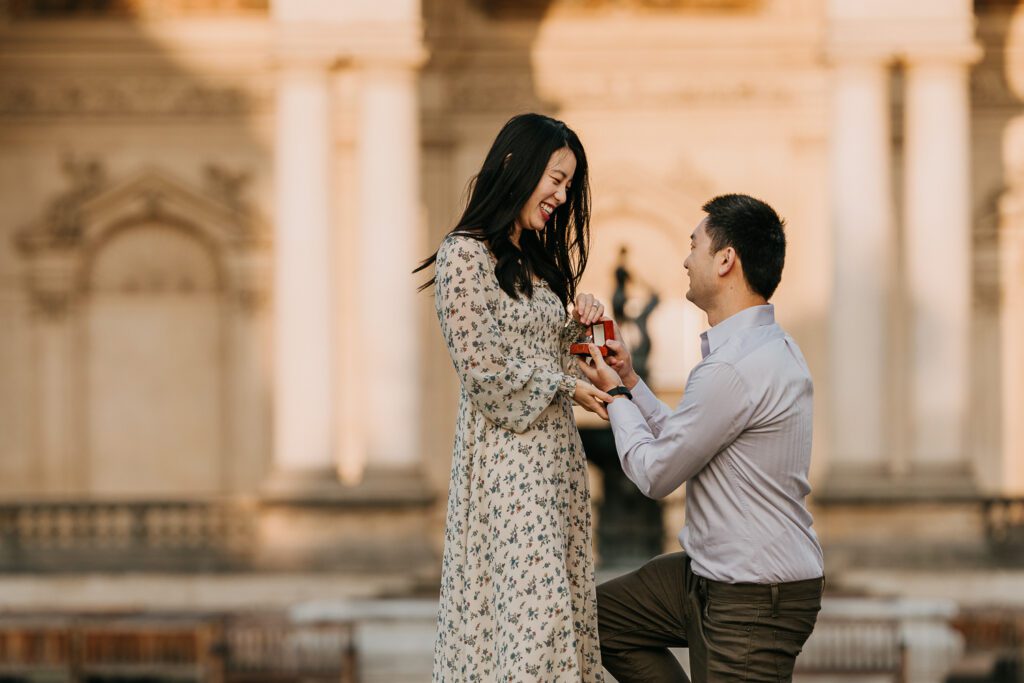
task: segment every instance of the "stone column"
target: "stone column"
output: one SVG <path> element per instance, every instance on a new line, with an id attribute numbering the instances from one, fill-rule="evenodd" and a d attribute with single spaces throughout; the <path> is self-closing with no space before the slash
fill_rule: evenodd
<path id="1" fill-rule="evenodd" d="M 424 225 L 420 183 L 420 142 L 417 74 L 424 57 L 421 49 L 396 50 L 385 55 L 377 54 L 360 59 L 357 155 L 359 192 L 360 314 L 358 326 L 363 373 L 359 383 L 362 400 L 367 475 L 385 471 L 418 471 L 422 446 L 418 441 L 420 434 L 419 386 L 421 381 L 419 325 L 415 286 L 417 281 L 409 272 L 425 252 Z"/>
<path id="2" fill-rule="evenodd" d="M 226 480 L 229 492 L 251 492 L 259 489 L 265 475 L 271 430 L 268 424 L 271 414 L 271 385 L 267 327 L 269 256 L 261 247 L 249 247 L 245 252 L 231 254 L 228 263 L 233 282 L 229 304 L 231 333 L 230 338 L 230 446 L 231 458 Z"/>
<path id="3" fill-rule="evenodd" d="M 833 441 L 831 463 L 837 470 L 845 468 L 863 471 L 884 471 L 889 453 L 887 413 L 888 304 L 892 294 L 892 256 L 896 243 L 891 185 L 891 145 L 888 65 L 882 55 L 836 54 L 832 80 L 831 161 L 832 222 L 835 257 L 830 349 L 831 369 L 830 376 Z"/>
<path id="4" fill-rule="evenodd" d="M 44 253 L 33 256 L 29 281 L 34 327 L 34 345 L 36 365 L 35 449 L 39 459 L 36 470 L 38 491 L 49 494 L 80 492 L 88 477 L 83 463 L 78 461 L 76 446 L 82 442 L 75 434 L 76 423 L 74 410 L 76 394 L 74 351 L 74 320 L 76 260 L 74 256 L 57 253 Z"/>
<path id="5" fill-rule="evenodd" d="M 908 304 L 910 308 L 910 425 L 911 455 L 915 468 L 959 468 L 967 466 L 965 431 L 969 408 L 969 356 L 971 288 L 970 185 L 968 63 L 975 57 L 974 49 L 950 49 L 932 54 L 911 55 L 905 70 L 905 267 Z"/>
<path id="6" fill-rule="evenodd" d="M 278 99 L 276 294 L 277 301 L 275 463 L 286 486 L 271 489 L 261 509 L 258 564 L 272 569 L 327 568 L 408 581 L 437 569 L 427 528 L 432 500 L 417 472 L 419 459 L 417 389 L 420 383 L 413 266 L 422 253 L 419 199 L 419 140 L 416 72 L 423 53 L 418 2 L 377 0 L 314 3 L 298 0 L 277 0 L 274 5 L 283 57 Z M 357 219 L 349 226 L 346 211 L 330 211 L 333 193 L 348 194 L 327 169 L 338 167 L 338 132 L 351 117 L 357 121 Z M 358 95 L 349 102 L 336 91 L 338 76 L 330 74 L 329 65 L 358 74 Z M 344 483 L 339 479 L 340 462 L 370 461 L 362 479 L 347 471 Z M 331 263 L 358 271 L 354 276 L 331 271 Z M 335 288 L 352 282 L 354 291 L 338 292 Z M 316 54 L 334 56 L 318 63 Z M 353 300 L 360 303 L 348 318 Z"/>
<path id="7" fill-rule="evenodd" d="M 273 482 L 312 477 L 336 479 L 335 470 L 333 296 L 331 269 L 331 129 L 330 74 L 327 61 L 308 55 L 292 55 L 285 49 L 278 71 L 275 149 L 274 337 L 274 391 Z"/>
<path id="8" fill-rule="evenodd" d="M 1003 495 L 1024 496 L 1024 463 L 1020 456 L 1024 451 L 1024 421 L 1020 420 L 1024 412 L 1024 354 L 1020 353 L 1024 345 L 1024 189 L 1013 188 L 1000 200 L 1000 291 L 1002 303 L 1000 321 L 1002 349 L 1001 358 L 1002 442 L 1001 457 L 997 467 L 998 491 Z"/>

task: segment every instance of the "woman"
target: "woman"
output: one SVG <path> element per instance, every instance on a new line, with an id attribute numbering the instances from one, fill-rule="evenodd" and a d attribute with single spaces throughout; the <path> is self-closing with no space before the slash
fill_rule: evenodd
<path id="1" fill-rule="evenodd" d="M 575 293 L 587 259 L 589 216 L 588 164 L 578 137 L 564 123 L 535 113 L 513 117 L 499 133 L 471 187 L 467 208 L 436 254 L 424 261 L 416 271 L 435 265 L 435 303 L 440 325 L 462 386 L 453 456 L 433 678 L 435 682 L 601 681 L 586 461 L 572 412 L 572 401 L 608 419 L 603 405 L 611 398 L 579 378 L 567 346 L 605 312 L 591 295 Z M 568 303 L 576 303 L 570 319 Z"/>

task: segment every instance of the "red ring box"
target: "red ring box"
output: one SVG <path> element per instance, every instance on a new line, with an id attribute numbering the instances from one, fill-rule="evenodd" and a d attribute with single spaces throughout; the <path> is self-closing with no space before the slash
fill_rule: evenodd
<path id="1" fill-rule="evenodd" d="M 606 345 L 606 341 L 616 339 L 614 322 L 611 320 L 604 320 L 590 325 L 590 338 L 593 341 L 584 341 L 571 344 L 570 349 L 570 354 L 589 357 L 590 356 L 589 343 L 597 345 L 602 356 L 607 356 L 609 351 Z"/>

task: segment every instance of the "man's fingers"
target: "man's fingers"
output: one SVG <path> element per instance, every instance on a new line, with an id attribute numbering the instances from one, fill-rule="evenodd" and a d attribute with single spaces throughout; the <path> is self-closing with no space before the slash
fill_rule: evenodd
<path id="1" fill-rule="evenodd" d="M 591 366 L 587 365 L 586 361 L 581 358 L 577 358 L 577 362 L 585 376 L 593 382 L 596 378 L 597 373 Z"/>

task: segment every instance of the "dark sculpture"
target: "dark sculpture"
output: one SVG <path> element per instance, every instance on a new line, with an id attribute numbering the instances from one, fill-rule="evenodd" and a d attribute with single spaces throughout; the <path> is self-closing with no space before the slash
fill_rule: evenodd
<path id="1" fill-rule="evenodd" d="M 648 378 L 651 341 L 648 326 L 649 317 L 660 303 L 659 295 L 649 286 L 645 287 L 651 292 L 647 301 L 640 313 L 635 316 L 628 316 L 625 310 L 628 299 L 626 285 L 631 281 L 642 282 L 626 269 L 626 263 L 628 251 L 626 247 L 622 246 L 619 253 L 619 261 L 614 273 L 616 284 L 612 299 L 613 316 L 618 322 L 621 329 L 633 328 L 635 335 L 631 348 L 634 371 L 646 382 Z"/>
<path id="2" fill-rule="evenodd" d="M 663 525 L 660 503 L 644 497 L 622 471 L 611 430 L 605 427 L 579 429 L 588 459 L 604 474 L 604 498 L 600 505 L 597 529 L 597 540 L 602 568 L 633 569 L 663 551 Z M 627 249 L 623 245 L 620 249 L 618 264 L 614 272 L 616 286 L 612 298 L 612 313 L 630 347 L 635 371 L 646 381 L 651 348 L 648 319 L 659 303 L 658 294 L 626 268 Z M 628 299 L 627 287 L 631 282 L 643 285 L 650 293 L 644 306 L 636 316 L 629 316 L 626 311 Z"/>

